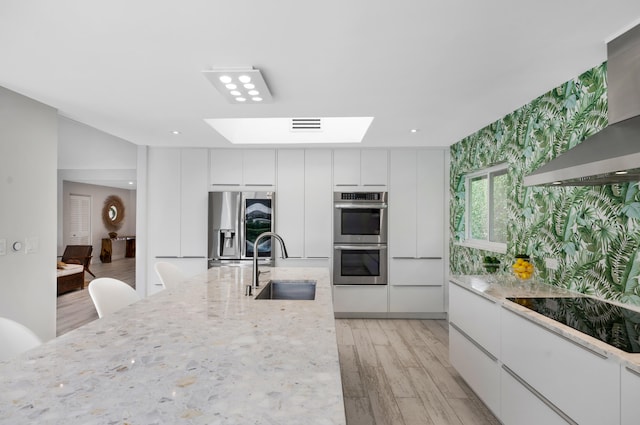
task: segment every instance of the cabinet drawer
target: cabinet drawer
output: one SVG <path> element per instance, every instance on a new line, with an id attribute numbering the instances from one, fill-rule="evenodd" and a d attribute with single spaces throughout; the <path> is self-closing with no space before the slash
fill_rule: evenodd
<path id="1" fill-rule="evenodd" d="M 449 334 L 450 362 L 468 384 L 493 413 L 499 416 L 500 408 L 500 368 L 496 359 L 484 352 L 464 335 L 458 331 L 455 327 L 450 325 Z"/>
<path id="2" fill-rule="evenodd" d="M 621 366 L 621 425 L 633 425 L 637 424 L 640 418 L 640 403 L 637 401 L 640 394 L 640 373 L 630 369 L 625 366 Z"/>
<path id="3" fill-rule="evenodd" d="M 425 286 L 395 286 L 391 285 L 389 289 L 389 311 L 393 313 L 439 313 L 444 311 L 444 288 L 441 286 L 435 286 L 431 287 Z"/>
<path id="4" fill-rule="evenodd" d="M 449 314 L 450 322 L 456 325 L 494 356 L 499 358 L 500 342 L 500 309 L 499 305 L 487 299 L 455 284 L 450 284 L 449 295 Z"/>
<path id="5" fill-rule="evenodd" d="M 349 313 L 387 313 L 388 296 L 387 285 L 374 286 L 370 285 L 334 285 L 333 291 L 334 312 Z"/>
<path id="6" fill-rule="evenodd" d="M 599 425 L 604 424 L 616 424 L 620 422 L 620 372 L 618 363 L 562 337 L 504 308 L 501 312 L 502 333 L 501 348 L 502 362 L 544 397 L 578 423 Z"/>
<path id="7" fill-rule="evenodd" d="M 392 257 L 389 265 L 390 269 L 390 283 L 397 286 L 402 285 L 444 286 L 444 260 L 439 258 L 435 259 L 397 258 Z"/>
<path id="8" fill-rule="evenodd" d="M 512 375 L 507 371 L 503 369 L 501 372 L 501 411 L 500 418 L 502 423 L 506 425 L 566 425 L 571 422 L 567 421 L 531 391 L 522 384 Z"/>

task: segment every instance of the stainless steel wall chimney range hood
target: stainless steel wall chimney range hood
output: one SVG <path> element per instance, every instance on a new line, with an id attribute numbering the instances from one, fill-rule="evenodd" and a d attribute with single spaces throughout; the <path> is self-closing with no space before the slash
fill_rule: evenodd
<path id="1" fill-rule="evenodd" d="M 632 181 L 640 181 L 640 24 L 607 44 L 608 127 L 588 138 L 578 145 L 560 155 L 535 171 L 524 177 L 524 184 L 528 186 L 541 185 L 590 186 Z"/>

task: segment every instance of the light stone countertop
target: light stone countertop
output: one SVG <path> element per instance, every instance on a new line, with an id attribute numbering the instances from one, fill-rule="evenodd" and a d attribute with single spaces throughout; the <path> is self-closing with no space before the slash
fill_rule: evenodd
<path id="1" fill-rule="evenodd" d="M 209 269 L 207 273 L 189 280 L 178 287 L 165 290 L 104 318 L 94 321 L 0 365 L 0 424 L 129 424 L 133 425 L 176 424 L 300 424 L 345 425 L 345 418 L 329 274 L 325 268 L 273 268 L 260 279 L 301 279 L 317 281 L 316 299 L 312 301 L 257 300 L 244 295 L 246 286 L 251 283 L 251 267 L 226 266 Z"/>
<path id="2" fill-rule="evenodd" d="M 615 347 L 554 320 L 546 317 L 527 308 L 505 299 L 509 297 L 561 297 L 565 296 L 586 297 L 586 295 L 536 281 L 524 282 L 516 280 L 513 276 L 493 275 L 458 275 L 448 278 L 452 283 L 469 290 L 483 297 L 500 304 L 505 308 L 569 340 L 573 341 L 594 352 L 609 358 L 615 359 L 623 365 L 636 372 L 640 373 L 640 354 L 628 353 Z M 613 304 L 627 308 L 634 311 L 640 312 L 639 307 L 608 301 Z"/>

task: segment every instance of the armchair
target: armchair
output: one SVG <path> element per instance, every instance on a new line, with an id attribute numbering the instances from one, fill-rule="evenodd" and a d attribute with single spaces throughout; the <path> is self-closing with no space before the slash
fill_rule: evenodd
<path id="1" fill-rule="evenodd" d="M 61 259 L 62 262 L 70 264 L 79 264 L 83 265 L 85 271 L 95 278 L 94 274 L 89 268 L 92 256 L 92 245 L 67 245 Z"/>

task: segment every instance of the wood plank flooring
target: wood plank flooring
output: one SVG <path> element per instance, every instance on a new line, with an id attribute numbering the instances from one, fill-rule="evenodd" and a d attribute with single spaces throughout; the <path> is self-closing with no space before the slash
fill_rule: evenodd
<path id="1" fill-rule="evenodd" d="M 492 425 L 500 423 L 469 388 L 448 361 L 448 332 L 447 321 L 441 320 L 336 319 L 338 347 L 346 413 L 347 425 Z M 57 320 L 57 335 L 61 335 L 98 318 L 86 288 L 58 297 Z M 135 258 L 126 258 L 103 264 L 98 261 L 90 267 L 97 277 L 114 277 L 135 286 Z M 93 278 L 86 274 L 87 282 Z"/>
<path id="2" fill-rule="evenodd" d="M 89 273 L 85 273 L 85 289 L 70 292 L 57 297 L 57 336 L 61 335 L 98 318 L 97 313 L 86 288 L 88 284 L 93 278 Z M 91 271 L 98 277 L 110 277 L 118 279 L 129 284 L 135 288 L 135 258 L 125 258 L 112 261 L 111 263 L 102 263 L 98 260 L 92 263 L 90 267 Z"/>
<path id="3" fill-rule="evenodd" d="M 362 319 L 336 319 L 336 325 L 347 425 L 491 425 L 500 423 L 469 388 L 448 361 L 448 329 L 446 320 L 394 320 Z"/>

